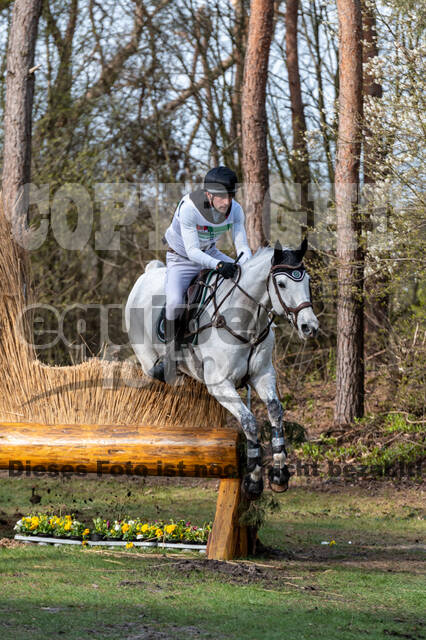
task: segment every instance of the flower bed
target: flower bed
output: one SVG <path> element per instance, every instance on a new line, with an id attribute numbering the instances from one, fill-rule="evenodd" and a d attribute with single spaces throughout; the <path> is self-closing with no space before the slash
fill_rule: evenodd
<path id="1" fill-rule="evenodd" d="M 18 533 L 23 533 L 36 536 L 47 537 L 82 539 L 89 534 L 89 529 L 82 523 L 71 515 L 61 516 L 51 516 L 43 514 L 37 514 L 24 517 L 16 523 L 14 530 Z"/>
<path id="2" fill-rule="evenodd" d="M 125 546 L 129 548 L 141 546 L 153 546 L 168 547 L 175 546 L 189 548 L 200 548 L 206 546 L 212 523 L 205 523 L 201 526 L 196 526 L 182 519 L 175 522 L 147 522 L 141 519 L 106 520 L 99 517 L 94 519 L 91 528 L 70 515 L 62 516 L 39 514 L 22 517 L 14 527 L 16 533 L 15 538 L 26 541 L 48 539 L 53 542 L 66 541 L 78 541 L 82 544 L 92 546 L 98 544 L 104 546 L 118 546 Z"/>

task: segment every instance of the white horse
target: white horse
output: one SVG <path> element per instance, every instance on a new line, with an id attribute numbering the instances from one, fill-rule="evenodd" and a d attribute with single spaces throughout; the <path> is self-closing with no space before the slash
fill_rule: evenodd
<path id="1" fill-rule="evenodd" d="M 279 492 L 287 490 L 289 474 L 286 464 L 286 450 L 282 424 L 283 410 L 276 391 L 276 375 L 272 363 L 274 333 L 271 325 L 274 314 L 286 316 L 302 339 L 316 335 L 319 324 L 311 305 L 309 279 L 302 262 L 307 246 L 305 239 L 298 250 L 282 249 L 278 242 L 274 249 L 262 248 L 239 269 L 239 274 L 232 280 L 224 280 L 216 275 L 217 291 L 200 316 L 198 344 L 184 347 L 176 353 L 179 370 L 205 384 L 212 395 L 237 418 L 247 438 L 247 473 L 243 480 L 243 492 L 251 499 L 258 497 L 263 491 L 261 452 L 255 417 L 240 398 L 237 388 L 248 383 L 266 405 L 272 428 L 273 465 L 269 472 L 270 487 Z M 156 329 L 164 298 L 166 267 L 160 260 L 150 262 L 130 292 L 125 311 L 126 330 L 136 355 L 146 374 L 165 352 L 165 345 L 158 339 Z"/>

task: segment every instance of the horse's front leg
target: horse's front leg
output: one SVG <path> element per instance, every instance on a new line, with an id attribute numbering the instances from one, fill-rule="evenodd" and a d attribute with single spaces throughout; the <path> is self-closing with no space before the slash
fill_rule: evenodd
<path id="1" fill-rule="evenodd" d="M 271 365 L 271 368 L 259 375 L 252 376 L 250 380 L 260 398 L 266 405 L 272 429 L 271 440 L 273 459 L 273 465 L 269 472 L 269 478 L 271 489 L 277 492 L 287 491 L 290 474 L 286 465 L 287 452 L 285 445 L 285 439 L 283 427 L 283 410 L 277 394 L 275 371 Z"/>
<path id="2" fill-rule="evenodd" d="M 217 399 L 219 403 L 231 412 L 238 420 L 242 428 L 247 439 L 247 473 L 243 480 L 242 486 L 243 492 L 249 500 L 253 500 L 259 497 L 263 491 L 262 464 L 262 457 L 260 444 L 257 429 L 257 423 L 255 417 L 243 403 L 234 385 L 228 380 L 218 383 L 209 382 L 205 372 L 205 380 L 209 393 Z"/>

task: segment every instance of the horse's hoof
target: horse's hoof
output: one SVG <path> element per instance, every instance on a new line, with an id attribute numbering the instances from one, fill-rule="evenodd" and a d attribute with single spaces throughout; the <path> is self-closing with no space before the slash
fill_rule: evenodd
<path id="1" fill-rule="evenodd" d="M 268 473 L 269 485 L 272 491 L 278 493 L 282 493 L 288 490 L 288 483 L 291 475 L 286 464 L 283 468 L 275 470 L 273 467 L 270 468 Z"/>
<path id="2" fill-rule="evenodd" d="M 253 481 L 248 473 L 244 478 L 242 482 L 242 491 L 243 495 L 247 500 L 252 501 L 258 499 L 262 495 L 264 486 L 262 477 L 257 481 Z"/>

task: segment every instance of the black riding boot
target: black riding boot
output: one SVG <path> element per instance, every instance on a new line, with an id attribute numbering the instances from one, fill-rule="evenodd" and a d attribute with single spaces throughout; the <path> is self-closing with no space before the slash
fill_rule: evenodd
<path id="1" fill-rule="evenodd" d="M 166 317 L 165 322 L 165 330 L 166 352 L 165 356 L 159 359 L 148 373 L 148 375 L 157 380 L 169 384 L 174 384 L 177 376 L 176 367 L 176 351 L 178 350 L 179 346 L 177 338 L 178 325 L 178 321 L 169 321 Z"/>

